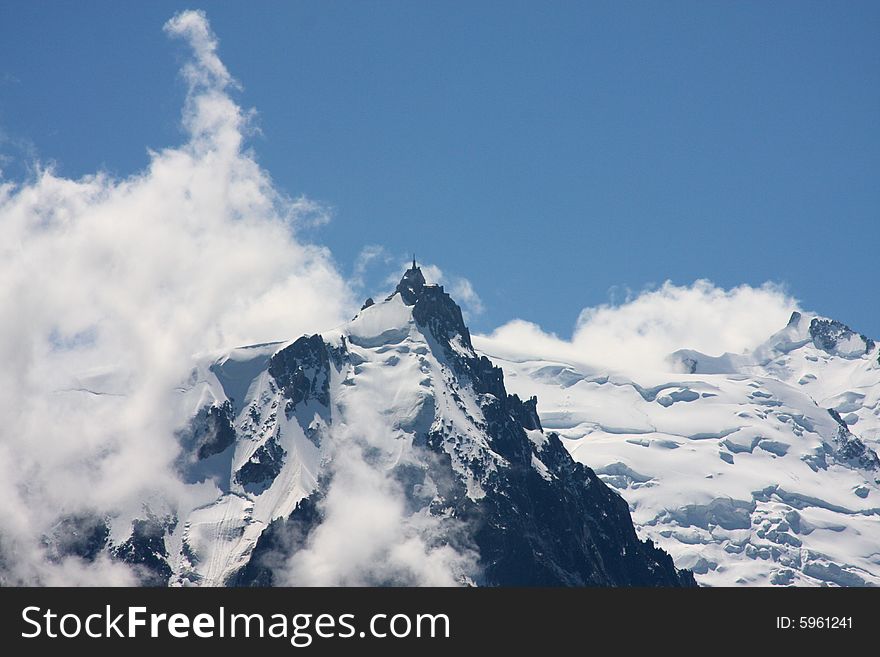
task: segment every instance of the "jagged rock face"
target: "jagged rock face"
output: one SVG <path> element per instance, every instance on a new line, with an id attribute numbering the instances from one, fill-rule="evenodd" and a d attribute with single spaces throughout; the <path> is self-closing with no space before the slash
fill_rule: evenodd
<path id="1" fill-rule="evenodd" d="M 327 350 L 320 336 L 314 335 L 299 339 L 273 356 L 270 361 L 269 372 L 283 392 L 288 402 L 285 407 L 286 413 L 301 402 L 313 399 L 325 406 L 329 405 L 329 358 Z"/>
<path id="2" fill-rule="evenodd" d="M 247 490 L 259 490 L 267 487 L 277 476 L 283 468 L 283 461 L 286 453 L 274 437 L 257 449 L 247 462 L 235 473 L 235 480 Z"/>
<path id="3" fill-rule="evenodd" d="M 692 583 L 689 574 L 678 573 L 667 554 L 637 539 L 625 502 L 597 478 L 594 472 L 574 462 L 554 433 L 532 442 L 525 430 L 541 432 L 535 397 L 525 402 L 505 391 L 502 369 L 493 366 L 489 358 L 467 354 L 473 348 L 459 308 L 440 286 L 427 286 L 411 298 L 414 305 L 413 316 L 417 323 L 429 332 L 443 350 L 459 382 L 469 381 L 478 398 L 493 449 L 505 459 L 508 466 L 490 475 L 492 493 L 473 504 L 465 497 L 458 498 L 460 516 L 470 514 L 483 519 L 475 537 L 484 565 L 484 582 L 493 585 L 625 585 L 644 586 Z M 431 432 L 426 443 L 437 450 L 442 443 L 443 432 Z M 533 468 L 532 459 L 538 459 L 545 469 Z M 455 348 L 455 340 L 466 349 Z"/>
<path id="4" fill-rule="evenodd" d="M 305 548 L 309 534 L 318 527 L 323 519 L 318 503 L 321 497 L 320 490 L 300 501 L 291 515 L 286 518 L 279 518 L 270 523 L 260 536 L 253 549 L 246 564 L 226 581 L 226 585 L 237 587 L 265 587 L 279 584 L 276 573 L 284 568 L 285 556 Z"/>
<path id="5" fill-rule="evenodd" d="M 196 439 L 204 437 L 200 442 L 197 453 L 198 459 L 204 459 L 222 452 L 234 443 L 235 437 L 235 432 L 232 426 L 232 407 L 228 401 L 219 406 L 211 406 L 206 408 L 204 421 L 196 425 L 204 430 L 202 436 L 196 436 Z"/>
<path id="6" fill-rule="evenodd" d="M 525 462 L 526 455 L 508 471 L 497 475 L 496 491 L 479 502 L 474 511 L 483 522 L 475 536 L 484 564 L 483 583 L 494 585 L 536 586 L 669 586 L 693 584 L 690 574 L 677 571 L 670 557 L 649 542 L 642 542 L 636 537 L 626 503 L 587 468 L 573 462 L 556 435 L 550 433 L 541 453 L 542 461 L 552 479 L 545 479 Z"/>
<path id="7" fill-rule="evenodd" d="M 443 290 L 440 286 L 423 287 L 415 299 L 413 311 L 413 317 L 418 325 L 430 331 L 433 336 L 443 348 L 447 350 L 451 349 L 451 341 L 457 338 L 462 346 L 468 349 L 472 349 L 470 334 L 464 323 L 461 310 Z"/>

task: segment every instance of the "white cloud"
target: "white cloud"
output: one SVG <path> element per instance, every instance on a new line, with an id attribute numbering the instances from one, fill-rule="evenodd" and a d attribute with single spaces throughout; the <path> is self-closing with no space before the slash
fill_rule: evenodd
<path id="1" fill-rule="evenodd" d="M 373 398 L 349 395 L 338 415 L 332 431 L 331 453 L 328 462 L 330 482 L 319 504 L 324 520 L 311 532 L 304 548 L 291 554 L 278 574 L 283 584 L 294 586 L 456 586 L 476 576 L 478 555 L 473 549 L 453 546 L 450 539 L 465 531 L 465 526 L 456 518 L 431 515 L 427 509 L 428 499 L 421 501 L 418 509 L 407 508 L 406 495 L 401 484 L 395 477 L 395 468 L 404 460 L 419 467 L 432 457 L 426 451 L 411 445 L 402 448 L 400 431 L 393 428 L 383 408 L 376 407 Z"/>
<path id="2" fill-rule="evenodd" d="M 486 336 L 476 336 L 474 344 L 487 353 L 510 358 L 546 358 L 606 369 L 668 369 L 667 356 L 677 349 L 690 348 L 712 355 L 728 352 L 739 353 L 754 348 L 786 324 L 792 311 L 798 308 L 798 303 L 779 286 L 771 283 L 758 287 L 743 285 L 726 291 L 705 280 L 699 280 L 689 286 L 677 286 L 668 281 L 658 289 L 644 292 L 619 305 L 606 305 L 582 310 L 570 341 L 543 331 L 538 325 L 518 320 L 507 323 Z"/>
<path id="3" fill-rule="evenodd" d="M 205 12 L 200 10 L 182 11 L 170 19 L 164 27 L 167 34 L 185 39 L 193 51 L 193 59 L 184 65 L 182 72 L 192 90 L 199 92 L 206 91 L 211 92 L 218 91 L 223 92 L 227 86 L 234 83 L 233 79 L 217 54 L 218 41 L 211 29 Z"/>
<path id="4" fill-rule="evenodd" d="M 305 547 L 291 555 L 281 574 L 282 583 L 293 586 L 375 586 L 379 585 L 436 586 L 456 586 L 476 574 L 476 552 L 454 549 L 446 540 L 448 532 L 456 530 L 455 521 L 430 515 L 426 509 L 413 512 L 406 509 L 404 492 L 388 470 L 377 467 L 367 459 L 362 446 L 350 444 L 337 451 L 332 466 L 333 478 L 321 503 L 324 519 L 312 532 Z"/>
<path id="5" fill-rule="evenodd" d="M 76 559 L 47 562 L 41 541 L 61 515 L 88 512 L 119 519 L 146 502 L 179 510 L 214 496 L 215 491 L 183 486 L 171 466 L 177 451 L 172 399 L 175 386 L 189 374 L 193 352 L 301 335 L 334 326 L 351 314 L 355 301 L 325 249 L 303 243 L 292 232 L 300 217 L 322 212 L 308 199 L 290 199 L 279 193 L 244 145 L 249 118 L 228 94 L 235 83 L 217 55 L 217 42 L 203 13 L 186 11 L 169 20 L 165 31 L 186 41 L 192 52 L 182 71 L 189 90 L 182 118 L 187 137 L 183 145 L 151 153 L 147 170 L 119 180 L 101 172 L 73 181 L 42 167 L 28 183 L 0 182 L 0 317 L 0 417 L 4 418 L 0 435 L 0 581 L 36 583 L 127 583 L 132 575 L 122 567 L 91 566 Z"/>

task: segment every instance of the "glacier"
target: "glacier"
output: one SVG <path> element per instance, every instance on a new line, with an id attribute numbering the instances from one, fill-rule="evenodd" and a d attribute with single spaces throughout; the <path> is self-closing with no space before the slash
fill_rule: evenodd
<path id="1" fill-rule="evenodd" d="M 559 433 L 572 456 L 592 469 L 627 500 L 640 536 L 650 538 L 671 554 L 679 567 L 691 569 L 700 585 L 717 586 L 821 585 L 870 586 L 880 585 L 880 465 L 875 450 L 880 440 L 880 365 L 876 343 L 837 321 L 796 311 L 787 325 L 749 353 L 710 355 L 684 349 L 669 355 L 666 371 L 614 371 L 587 368 L 581 363 L 509 357 L 489 338 L 478 338 L 474 344 L 503 368 L 509 389 L 523 396 L 538 396 L 538 412 L 545 427 Z"/>

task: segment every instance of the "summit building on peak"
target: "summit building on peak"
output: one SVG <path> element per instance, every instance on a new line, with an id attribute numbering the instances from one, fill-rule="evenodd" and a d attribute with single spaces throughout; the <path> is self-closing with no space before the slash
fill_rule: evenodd
<path id="1" fill-rule="evenodd" d="M 421 270 L 418 266 L 414 256 L 413 258 L 412 267 L 405 272 L 394 293 L 400 293 L 401 297 L 406 305 L 414 305 L 421 294 L 422 290 L 426 287 L 427 283 Z"/>

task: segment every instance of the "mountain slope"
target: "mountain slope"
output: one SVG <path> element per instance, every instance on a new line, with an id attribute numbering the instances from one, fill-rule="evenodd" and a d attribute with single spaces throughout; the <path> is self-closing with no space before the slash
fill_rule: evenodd
<path id="1" fill-rule="evenodd" d="M 520 395 L 538 395 L 538 411 L 546 427 L 558 432 L 574 459 L 593 468 L 602 479 L 626 498 L 641 536 L 651 538 L 671 554 L 679 566 L 693 569 L 701 585 L 880 585 L 880 463 L 875 452 L 880 434 L 880 367 L 876 343 L 833 320 L 795 313 L 788 325 L 750 354 L 727 354 L 715 357 L 684 349 L 671 356 L 668 372 L 593 372 L 569 363 L 537 360 L 519 361 L 491 356 L 505 371 L 509 388 Z M 494 354 L 490 339 L 478 343 L 483 353 Z"/>
<path id="2" fill-rule="evenodd" d="M 534 399 L 524 401 L 506 391 L 501 370 L 474 351 L 459 308 L 439 286 L 428 286 L 414 262 L 390 298 L 378 303 L 369 302 L 350 323 L 334 331 L 286 343 L 245 347 L 201 363 L 180 392 L 180 414 L 191 419 L 181 430 L 181 473 L 194 486 L 216 485 L 221 493 L 214 502 L 153 524 L 167 528 L 164 543 L 131 536 L 118 556 L 137 555 L 153 583 L 167 579 L 173 584 L 417 584 L 670 586 L 693 585 L 691 574 L 677 571 L 668 555 L 637 537 L 625 502 L 589 469 L 571 459 L 557 435 L 543 432 Z M 367 554 L 358 568 L 328 556 L 339 547 L 338 535 L 348 539 L 351 554 Z"/>

